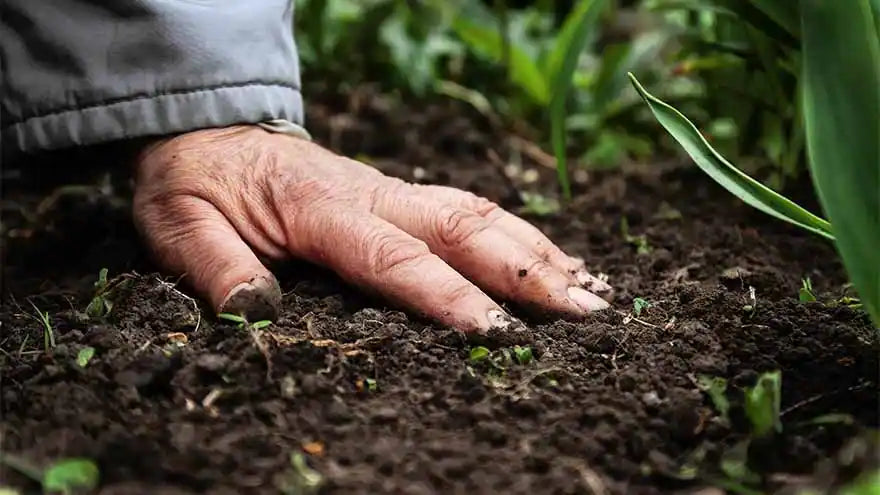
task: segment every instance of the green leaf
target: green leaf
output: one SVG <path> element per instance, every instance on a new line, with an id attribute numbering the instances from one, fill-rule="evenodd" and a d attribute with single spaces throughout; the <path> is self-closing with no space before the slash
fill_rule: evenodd
<path id="1" fill-rule="evenodd" d="M 746 414 L 752 425 L 753 433 L 756 437 L 763 437 L 772 431 L 781 432 L 782 426 L 780 417 L 781 389 L 781 371 L 775 371 L 762 374 L 759 378 L 755 386 L 745 390 L 745 400 L 744 407 Z"/>
<path id="2" fill-rule="evenodd" d="M 549 69 L 550 92 L 552 96 L 549 106 L 551 125 L 551 140 L 556 160 L 558 180 L 563 192 L 563 197 L 567 200 L 571 199 L 571 188 L 568 174 L 566 136 L 566 111 L 565 104 L 572 82 L 573 73 L 577 67 L 577 63 L 591 33 L 591 28 L 596 25 L 601 11 L 607 4 L 607 0 L 581 0 L 567 18 L 557 39 L 550 57 Z"/>
<path id="3" fill-rule="evenodd" d="M 92 460 L 81 458 L 72 458 L 59 461 L 46 470 L 43 476 L 42 484 L 45 491 L 54 492 L 70 493 L 75 490 L 82 489 L 91 490 L 97 487 L 99 480 L 99 471 L 97 466 Z"/>
<path id="4" fill-rule="evenodd" d="M 364 380 L 367 386 L 367 389 L 372 392 L 377 390 L 378 385 L 376 380 L 372 378 L 367 378 Z"/>
<path id="5" fill-rule="evenodd" d="M 683 115 L 674 108 L 648 93 L 630 72 L 631 82 L 648 105 L 657 120 L 684 149 L 699 167 L 720 185 L 748 204 L 767 214 L 788 222 L 829 239 L 834 239 L 831 230 L 831 225 L 825 220 L 816 216 L 737 169 L 712 148 L 694 125 Z"/>
<path id="6" fill-rule="evenodd" d="M 798 18 L 799 0 L 751 0 L 749 3 L 781 27 L 785 29 L 792 37 L 798 38 L 800 33 L 800 26 Z"/>
<path id="7" fill-rule="evenodd" d="M 16 489 L 11 487 L 1 486 L 0 487 L 0 495 L 20 495 L 20 492 Z"/>
<path id="8" fill-rule="evenodd" d="M 876 326 L 880 328 L 880 177 L 880 65 L 880 39 L 868 0 L 852 0 L 841 2 L 801 0 L 801 14 L 803 45 L 802 75 L 803 85 L 802 97 L 810 171 L 822 206 L 834 226 L 837 247 L 849 276 Z"/>
<path id="9" fill-rule="evenodd" d="M 476 362 L 485 359 L 489 356 L 490 352 L 486 347 L 481 346 L 477 346 L 470 350 L 469 359 L 472 362 Z"/>
<path id="10" fill-rule="evenodd" d="M 88 346 L 81 349 L 78 353 L 76 359 L 76 363 L 82 368 L 86 367 L 89 362 L 95 354 L 95 347 Z"/>
<path id="11" fill-rule="evenodd" d="M 829 425 L 834 424 L 851 425 L 855 423 L 855 419 L 852 415 L 845 413 L 827 413 L 799 423 L 799 425 Z"/>
<path id="12" fill-rule="evenodd" d="M 533 359 L 533 354 L 531 349 L 529 346 L 521 347 L 517 345 L 514 348 L 514 353 L 519 364 L 524 365 L 529 364 Z"/>
<path id="13" fill-rule="evenodd" d="M 550 100 L 550 95 L 545 78 L 533 59 L 521 48 L 512 44 L 509 47 L 511 79 L 528 95 L 539 104 L 546 105 Z M 453 21 L 452 26 L 457 35 L 474 51 L 498 63 L 502 61 L 505 53 L 503 36 L 495 29 L 486 28 L 462 17 L 458 17 Z"/>
<path id="14" fill-rule="evenodd" d="M 639 317 L 643 311 L 651 306 L 651 303 L 644 299 L 639 297 L 633 298 L 633 312 L 634 316 Z"/>
<path id="15" fill-rule="evenodd" d="M 799 290 L 798 295 L 800 302 L 814 302 L 817 300 L 813 292 L 810 278 L 802 279 L 802 286 Z"/>
<path id="16" fill-rule="evenodd" d="M 242 324 L 246 323 L 246 319 L 242 316 L 229 313 L 218 313 L 218 318 L 233 322 Z"/>
<path id="17" fill-rule="evenodd" d="M 272 324 L 272 321 L 268 320 L 261 320 L 251 324 L 251 328 L 255 330 L 259 330 L 260 329 L 265 328 Z"/>
<path id="18" fill-rule="evenodd" d="M 715 408 L 723 419 L 727 422 L 730 406 L 730 404 L 726 396 L 727 380 L 720 377 L 714 377 L 703 375 L 698 377 L 697 384 L 698 388 L 707 394 L 712 402 Z"/>

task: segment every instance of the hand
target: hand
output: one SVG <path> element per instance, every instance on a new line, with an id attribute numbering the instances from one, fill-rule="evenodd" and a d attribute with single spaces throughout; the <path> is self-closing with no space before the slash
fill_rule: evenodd
<path id="1" fill-rule="evenodd" d="M 610 293 L 610 286 L 585 272 L 583 261 L 567 256 L 537 229 L 481 197 L 450 187 L 415 185 L 386 176 L 370 166 L 337 155 L 305 139 L 269 132 L 253 125 L 190 132 L 146 146 L 137 159 L 133 220 L 163 270 L 186 275 L 188 283 L 218 311 L 242 314 L 252 320 L 276 317 L 281 296 L 277 280 L 259 260 L 296 257 L 330 268 L 347 281 L 440 322 L 471 332 L 506 326 L 512 319 L 481 288 L 499 297 L 577 318 L 609 304 L 595 293 Z"/>

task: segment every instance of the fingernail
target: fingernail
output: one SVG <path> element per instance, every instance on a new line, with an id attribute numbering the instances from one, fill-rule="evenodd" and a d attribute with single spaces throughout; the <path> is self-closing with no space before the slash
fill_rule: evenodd
<path id="1" fill-rule="evenodd" d="M 604 299 L 610 297 L 613 292 L 613 288 L 609 284 L 590 274 L 585 270 L 580 270 L 575 273 L 576 280 L 588 291 L 600 296 Z"/>
<path id="2" fill-rule="evenodd" d="M 493 309 L 493 310 L 488 311 L 487 316 L 491 328 L 498 329 L 502 329 L 506 328 L 512 324 L 514 320 L 511 316 L 502 311 Z"/>
<path id="3" fill-rule="evenodd" d="M 272 320 L 277 319 L 282 296 L 279 284 L 274 277 L 256 276 L 248 282 L 240 283 L 232 288 L 219 308 L 219 312 L 236 314 L 241 315 L 249 321 Z"/>
<path id="4" fill-rule="evenodd" d="M 609 303 L 603 299 L 579 287 L 569 287 L 567 291 L 569 298 L 573 300 L 579 307 L 588 312 L 596 311 L 608 308 L 609 307 Z"/>

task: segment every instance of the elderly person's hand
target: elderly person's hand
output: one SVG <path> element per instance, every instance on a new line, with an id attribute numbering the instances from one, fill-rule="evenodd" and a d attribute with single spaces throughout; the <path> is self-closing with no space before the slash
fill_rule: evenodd
<path id="1" fill-rule="evenodd" d="M 252 320 L 276 316 L 281 297 L 277 281 L 260 260 L 296 257 L 330 268 L 347 281 L 412 310 L 465 331 L 484 331 L 512 320 L 488 294 L 577 318 L 609 304 L 596 294 L 608 293 L 611 287 L 586 272 L 583 261 L 567 256 L 537 229 L 481 197 L 449 187 L 416 185 L 386 176 L 367 165 L 337 155 L 305 139 L 269 132 L 254 125 L 192 132 L 156 142 L 145 149 L 137 159 L 134 205 L 135 222 L 159 264 L 168 271 L 185 275 L 190 285 L 220 312 L 240 313 Z"/>

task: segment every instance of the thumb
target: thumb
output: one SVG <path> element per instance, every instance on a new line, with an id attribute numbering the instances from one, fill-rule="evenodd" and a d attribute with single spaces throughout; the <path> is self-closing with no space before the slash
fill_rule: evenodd
<path id="1" fill-rule="evenodd" d="M 261 262 L 222 213 L 206 200 L 193 196 L 180 196 L 163 202 L 135 203 L 135 222 L 147 245 L 162 268 L 171 272 L 184 275 L 184 280 L 202 297 L 206 298 L 217 312 L 237 314 L 251 321 L 277 318 L 281 297 L 281 290 L 275 277 Z"/>

